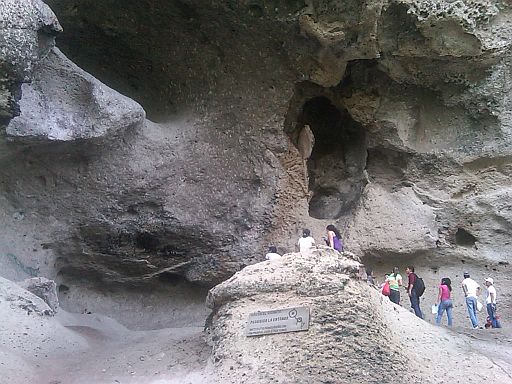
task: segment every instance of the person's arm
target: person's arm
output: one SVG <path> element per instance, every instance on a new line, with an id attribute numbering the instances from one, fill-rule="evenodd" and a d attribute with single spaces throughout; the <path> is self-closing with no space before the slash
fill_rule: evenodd
<path id="1" fill-rule="evenodd" d="M 329 246 L 334 249 L 334 243 L 333 239 L 334 237 L 334 233 L 331 231 L 329 231 L 328 234 Z"/>
<path id="2" fill-rule="evenodd" d="M 412 295 L 412 290 L 414 286 L 415 278 L 414 276 L 411 280 L 412 273 L 408 277 L 408 288 L 407 290 L 409 297 Z"/>
<path id="3" fill-rule="evenodd" d="M 467 296 L 467 288 L 463 282 L 461 285 L 465 296 Z"/>
<path id="4" fill-rule="evenodd" d="M 490 299 L 491 304 L 494 304 L 495 302 L 495 293 L 494 291 L 490 291 L 489 293 Z"/>
<path id="5" fill-rule="evenodd" d="M 401 285 L 403 284 L 401 275 L 397 275 L 399 276 L 394 276 L 397 278 L 397 282 L 399 286 L 403 286 Z"/>
<path id="6" fill-rule="evenodd" d="M 438 299 L 437 301 L 440 305 L 441 301 L 442 293 L 442 289 L 443 288 L 439 287 Z"/>

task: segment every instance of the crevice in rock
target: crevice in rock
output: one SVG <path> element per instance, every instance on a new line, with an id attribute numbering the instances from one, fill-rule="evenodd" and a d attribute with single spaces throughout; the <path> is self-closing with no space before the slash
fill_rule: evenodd
<path id="1" fill-rule="evenodd" d="M 366 166 L 367 151 L 366 144 L 366 132 L 363 126 L 352 118 L 348 111 L 342 106 L 334 104 L 331 99 L 322 95 L 305 99 L 293 128 L 288 134 L 299 150 L 305 162 L 311 197 L 309 203 L 309 213 L 311 217 L 319 219 L 336 219 L 352 209 L 360 199 L 362 188 L 366 182 L 363 173 Z"/>
<path id="2" fill-rule="evenodd" d="M 477 239 L 470 233 L 464 229 L 462 228 L 458 228 L 456 233 L 455 234 L 455 241 L 457 245 L 465 247 L 474 247 Z"/>

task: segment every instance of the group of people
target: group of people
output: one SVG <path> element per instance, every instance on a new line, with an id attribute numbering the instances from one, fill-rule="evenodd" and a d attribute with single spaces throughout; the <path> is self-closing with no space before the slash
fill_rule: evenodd
<path id="1" fill-rule="evenodd" d="M 326 236 L 322 237 L 326 245 L 340 252 L 343 252 L 343 243 L 341 235 L 338 229 L 333 225 L 331 224 L 326 227 Z M 297 243 L 297 246 L 300 252 L 303 253 L 308 252 L 312 248 L 316 247 L 316 243 L 314 238 L 313 238 L 309 229 L 303 229 L 302 234 Z M 265 260 L 276 260 L 282 257 L 277 251 L 277 249 L 274 245 L 270 245 L 268 251 L 268 252 L 265 256 Z"/>
<path id="2" fill-rule="evenodd" d="M 333 225 L 331 224 L 326 227 L 326 236 L 322 237 L 326 245 L 340 252 L 343 252 L 343 243 L 341 235 L 338 229 Z M 303 229 L 302 235 L 299 239 L 297 243 L 300 252 L 303 253 L 316 246 L 315 240 L 311 235 L 310 229 Z"/>
<path id="3" fill-rule="evenodd" d="M 480 291 L 480 286 L 475 280 L 471 279 L 469 272 L 464 272 L 464 278 L 461 283 L 461 286 L 465 296 L 465 300 L 471 323 L 474 329 L 483 328 L 479 326 L 477 313 L 479 305 L 478 298 Z M 436 304 L 432 307 L 437 309 L 436 318 L 436 324 L 440 325 L 444 313 L 446 312 L 447 318 L 448 326 L 452 326 L 453 319 L 452 314 L 453 303 L 451 297 L 452 288 L 450 278 L 443 277 L 438 288 L 438 292 Z M 420 307 L 420 298 L 424 289 L 423 281 L 419 279 L 413 266 L 408 266 L 406 269 L 408 280 L 406 290 L 410 299 L 410 302 L 416 316 L 423 319 L 423 314 Z M 486 326 L 486 328 L 502 328 L 496 313 L 496 298 L 497 294 L 493 279 L 489 277 L 485 279 L 485 285 L 487 289 L 486 302 L 486 307 L 488 316 Z M 389 288 L 389 299 L 396 304 L 400 305 L 400 288 L 403 284 L 402 279 L 398 267 L 394 267 L 392 273 L 385 275 L 385 281 L 381 286 L 381 290 L 384 294 L 386 284 Z M 373 272 L 367 268 L 368 283 L 374 284 L 374 279 Z M 418 292 L 418 287 L 421 287 L 421 292 Z"/>
<path id="4" fill-rule="evenodd" d="M 438 287 L 437 301 L 433 309 L 436 308 L 436 324 L 440 325 L 445 311 L 447 316 L 448 326 L 452 326 L 453 318 L 452 313 L 453 305 L 451 297 L 452 288 L 450 278 L 443 276 Z M 479 305 L 478 298 L 480 291 L 479 283 L 470 278 L 469 272 L 465 272 L 461 285 L 465 296 L 465 300 L 472 326 L 476 329 L 480 328 L 478 321 L 477 312 Z M 411 306 L 416 316 L 423 320 L 424 316 L 420 307 L 420 299 L 425 289 L 423 280 L 416 275 L 414 266 L 407 266 L 406 271 L 408 280 L 406 290 L 410 300 Z M 385 275 L 385 281 L 381 286 L 381 293 L 386 288 L 386 294 L 393 303 L 400 305 L 400 287 L 404 286 L 398 267 L 394 267 L 391 273 Z M 489 277 L 484 280 L 487 289 L 486 302 L 486 307 L 488 315 L 486 327 L 502 328 L 496 313 L 496 298 L 497 294 L 493 279 Z M 326 234 L 323 238 L 326 245 L 338 251 L 343 253 L 343 243 L 340 232 L 333 224 L 326 226 Z M 317 245 L 309 229 L 303 229 L 302 234 L 297 243 L 300 252 L 305 253 Z M 273 244 L 264 258 L 268 260 L 276 260 L 282 258 Z M 368 284 L 375 285 L 374 275 L 372 269 L 368 267 L 366 269 Z"/>

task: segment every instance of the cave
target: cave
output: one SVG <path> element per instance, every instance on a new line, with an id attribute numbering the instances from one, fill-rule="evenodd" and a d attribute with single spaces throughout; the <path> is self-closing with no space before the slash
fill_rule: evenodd
<path id="1" fill-rule="evenodd" d="M 456 233 L 455 234 L 455 241 L 457 245 L 465 247 L 471 247 L 475 246 L 476 240 L 476 238 L 470 233 L 464 229 L 462 228 L 458 228 Z"/>
<path id="2" fill-rule="evenodd" d="M 1 366 L 4 383 L 153 382 L 228 384 L 270 382 L 390 382 L 397 379 L 396 365 L 420 382 L 433 382 L 432 368 L 448 382 L 462 382 L 461 370 L 453 370 L 454 362 L 461 355 L 479 363 L 477 380 L 508 382 L 512 374 L 508 360 L 512 346 L 495 342 L 500 333 L 469 329 L 464 295 L 454 294 L 454 329 L 433 328 L 434 315 L 426 311 L 424 321 L 410 313 L 405 291 L 402 306 L 396 306 L 365 282 L 361 258 L 380 284 L 396 265 L 407 283 L 404 269 L 411 264 L 426 283 L 423 306 L 436 301 L 440 277 L 449 276 L 455 284 L 467 270 L 481 283 L 486 276 L 495 279 L 503 318 L 511 318 L 509 255 L 512 217 L 509 207 L 512 140 L 507 123 L 512 108 L 510 75 L 512 6 L 496 0 L 481 8 L 481 2 L 383 2 L 259 1 L 126 0 L 122 3 L 114 0 L 9 0 L 0 2 L 1 30 L 6 39 L 0 39 L 0 119 L 2 155 L 0 161 L 1 250 L 0 255 Z M 340 227 L 347 252 L 335 252 L 320 241 L 328 222 Z M 301 228 L 309 228 L 318 245 L 306 253 L 295 252 Z M 275 244 L 283 256 L 281 260 L 264 260 L 268 244 Z M 53 293 L 39 298 L 27 289 L 33 283 Z M 252 318 L 269 315 L 252 324 L 272 333 L 249 334 Z M 313 359 L 294 352 L 281 359 L 278 352 L 296 350 L 299 344 Z M 468 335 L 480 337 L 478 343 L 467 344 Z"/>
<path id="3" fill-rule="evenodd" d="M 366 145 L 366 134 L 362 125 L 354 120 L 346 109 L 335 106 L 329 98 L 322 96 L 309 99 L 304 104 L 297 124 L 299 135 L 299 141 L 305 135 L 301 133 L 309 128 L 313 137 L 310 153 L 305 156 L 309 180 L 309 188 L 311 195 L 309 203 L 309 215 L 314 218 L 321 219 L 335 219 L 350 211 L 359 201 L 364 181 L 363 172 L 365 168 L 367 152 Z"/>

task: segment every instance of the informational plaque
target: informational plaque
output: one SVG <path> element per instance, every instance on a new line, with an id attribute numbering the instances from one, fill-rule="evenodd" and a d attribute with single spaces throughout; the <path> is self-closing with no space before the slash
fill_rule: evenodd
<path id="1" fill-rule="evenodd" d="M 254 336 L 270 334 L 292 332 L 301 331 L 305 331 L 309 329 L 310 307 L 293 307 L 291 308 L 279 309 L 267 311 L 261 311 L 249 314 L 246 332 L 246 336 Z"/>

